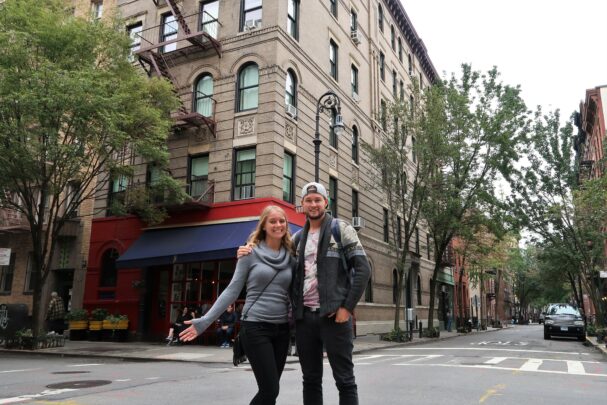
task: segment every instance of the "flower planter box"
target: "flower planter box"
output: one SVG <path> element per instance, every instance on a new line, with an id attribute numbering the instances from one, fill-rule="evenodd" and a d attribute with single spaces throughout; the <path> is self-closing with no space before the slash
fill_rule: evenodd
<path id="1" fill-rule="evenodd" d="M 103 328 L 102 339 L 112 341 L 126 341 L 128 337 L 128 320 L 121 320 L 114 322 L 112 322 L 104 319 L 103 324 Z"/>
<path id="2" fill-rule="evenodd" d="M 88 340 L 93 341 L 97 341 L 101 340 L 102 336 L 103 325 L 103 321 L 99 320 L 90 320 L 89 322 L 88 333 Z"/>

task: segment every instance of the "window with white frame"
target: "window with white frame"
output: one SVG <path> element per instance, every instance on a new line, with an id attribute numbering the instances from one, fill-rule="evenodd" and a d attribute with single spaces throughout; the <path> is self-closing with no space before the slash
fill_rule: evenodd
<path id="1" fill-rule="evenodd" d="M 359 74 L 358 69 L 353 63 L 351 66 L 351 91 L 353 96 L 358 95 L 359 91 Z"/>
<path id="2" fill-rule="evenodd" d="M 332 40 L 330 40 L 329 52 L 330 62 L 330 74 L 337 82 L 338 78 L 338 47 L 336 43 Z"/>

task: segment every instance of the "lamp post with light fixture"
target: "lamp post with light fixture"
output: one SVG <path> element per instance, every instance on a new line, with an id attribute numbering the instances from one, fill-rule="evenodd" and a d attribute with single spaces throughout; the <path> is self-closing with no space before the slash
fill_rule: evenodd
<path id="1" fill-rule="evenodd" d="M 335 120 L 331 125 L 336 137 L 339 137 L 343 132 L 345 128 L 341 114 L 341 110 L 340 99 L 333 91 L 329 90 L 322 95 L 318 100 L 317 104 L 315 137 L 313 141 L 315 148 L 314 147 L 315 159 L 315 182 L 319 182 L 319 172 L 320 146 L 322 142 L 320 138 L 319 125 L 320 127 L 320 114 L 326 111 L 330 111 L 332 114 L 335 113 Z"/>

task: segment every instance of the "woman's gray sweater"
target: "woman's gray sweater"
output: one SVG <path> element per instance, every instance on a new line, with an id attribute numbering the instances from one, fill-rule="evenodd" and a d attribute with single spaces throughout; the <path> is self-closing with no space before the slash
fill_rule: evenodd
<path id="1" fill-rule="evenodd" d="M 243 257 L 238 260 L 234 274 L 229 284 L 206 314 L 200 318 L 193 319 L 192 323 L 198 334 L 203 333 L 227 308 L 229 304 L 235 302 L 246 282 L 247 290 L 245 303 L 242 314 L 246 314 L 246 321 L 266 322 L 276 324 L 288 322 L 288 308 L 289 302 L 288 293 L 292 275 L 292 267 L 295 261 L 291 254 L 283 247 L 278 251 L 272 250 L 262 241 L 259 245 L 253 248 L 252 254 Z M 251 306 L 267 284 L 268 285 L 263 293 L 251 308 Z M 277 275 L 270 284 L 268 284 L 275 274 Z"/>

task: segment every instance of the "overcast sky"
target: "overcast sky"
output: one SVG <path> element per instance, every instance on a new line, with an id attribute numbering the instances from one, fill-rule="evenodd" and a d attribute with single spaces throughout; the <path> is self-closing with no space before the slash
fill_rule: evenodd
<path id="1" fill-rule="evenodd" d="M 584 99 L 586 89 L 607 84 L 607 0 L 401 0 L 404 7 L 418 34 L 424 42 L 434 66 L 442 77 L 444 72 L 459 72 L 461 63 L 471 63 L 475 70 L 487 70 L 496 64 L 505 84 L 521 84 L 523 98 L 530 109 L 540 104 L 546 110 L 560 108 L 562 116 L 567 117 L 578 108 L 580 100 Z"/>

